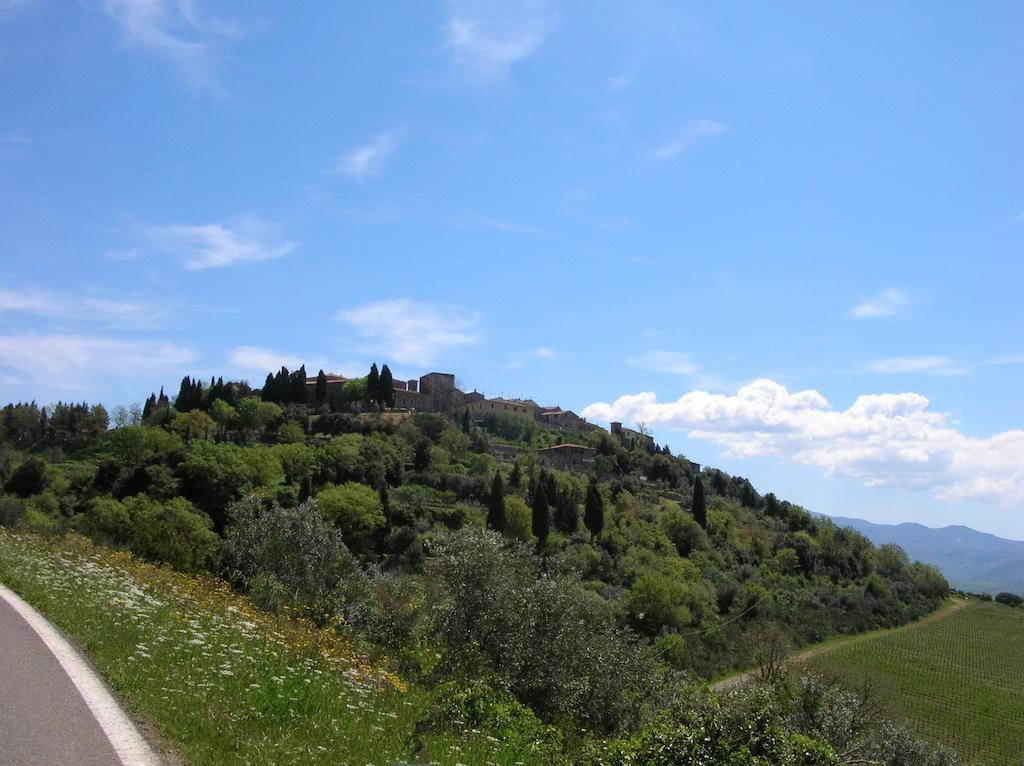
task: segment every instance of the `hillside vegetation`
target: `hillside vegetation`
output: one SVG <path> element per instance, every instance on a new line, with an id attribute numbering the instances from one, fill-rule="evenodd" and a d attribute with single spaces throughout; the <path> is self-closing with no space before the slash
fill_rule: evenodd
<path id="1" fill-rule="evenodd" d="M 812 659 L 808 664 L 817 671 L 840 674 L 851 679 L 869 678 L 877 687 L 891 715 L 907 721 L 924 736 L 955 748 L 968 762 L 998 766 L 1017 763 L 1024 752 L 1024 652 L 1024 609 L 972 599 L 966 606 L 945 617 L 841 645 Z"/>
<path id="2" fill-rule="evenodd" d="M 214 573 L 269 614 L 295 615 L 360 645 L 370 660 L 431 695 L 413 728 L 424 737 L 457 730 L 473 718 L 477 730 L 496 727 L 494 710 L 514 717 L 517 732 L 551 724 L 559 734 L 559 752 L 584 752 L 591 737 L 631 736 L 674 714 L 672 727 L 730 731 L 716 709 L 692 703 L 693 682 L 753 663 L 766 646 L 782 650 L 831 636 L 900 625 L 931 612 L 948 595 L 948 585 L 935 568 L 910 562 L 897 546 L 873 547 L 868 540 L 714 468 L 695 474 L 693 464 L 644 439 L 562 431 L 510 414 L 472 421 L 467 415 L 381 411 L 365 381 L 356 381 L 345 413 L 300 402 L 299 379 L 282 372 L 278 378 L 296 383 L 259 396 L 243 384 L 216 382 L 207 389 L 186 377 L 177 401 L 153 395 L 142 412 L 116 411 L 113 429 L 102 406 L 60 404 L 44 410 L 32 403 L 7 406 L 0 422 L 0 524 L 55 536 L 76 531 L 94 543 L 187 573 Z M 568 472 L 545 462 L 542 448 L 572 441 L 594 449 L 593 463 Z M 776 710 L 764 725 L 788 732 L 785 716 Z"/>

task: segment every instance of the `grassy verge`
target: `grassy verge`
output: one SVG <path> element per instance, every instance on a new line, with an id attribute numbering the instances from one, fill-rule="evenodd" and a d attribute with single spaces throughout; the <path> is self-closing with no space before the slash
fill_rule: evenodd
<path id="1" fill-rule="evenodd" d="M 954 748 L 970 763 L 999 765 L 1016 763 L 1024 749 L 1024 653 L 1024 611 L 996 604 L 974 601 L 939 620 L 923 621 L 907 627 L 843 644 L 806 662 L 810 668 L 856 678 L 867 675 L 875 680 L 887 701 L 890 714 L 909 723 L 924 736 Z"/>
<path id="2" fill-rule="evenodd" d="M 543 763 L 536 745 L 519 737 L 500 739 L 469 730 L 414 738 L 414 727 L 427 705 L 426 695 L 370 661 L 333 630 L 319 629 L 299 618 L 277 618 L 259 611 L 214 578 L 185 575 L 139 562 L 127 553 L 106 551 L 78 538 L 53 541 L 0 529 L 0 578 L 82 646 L 106 681 L 126 699 L 131 711 L 153 722 L 187 762 L 195 764 L 388 764 L 410 760 L 471 766 Z"/>

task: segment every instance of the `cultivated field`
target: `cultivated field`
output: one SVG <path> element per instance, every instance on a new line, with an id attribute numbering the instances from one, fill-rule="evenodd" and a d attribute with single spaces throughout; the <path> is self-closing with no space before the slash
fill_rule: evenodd
<path id="1" fill-rule="evenodd" d="M 877 681 L 890 714 L 913 725 L 924 737 L 947 744 L 960 752 L 967 763 L 997 766 L 1018 766 L 1024 757 L 1024 610 L 973 600 L 967 605 L 940 619 L 927 621 L 872 637 L 847 642 L 807 660 L 806 667 L 861 678 L 867 674 Z"/>

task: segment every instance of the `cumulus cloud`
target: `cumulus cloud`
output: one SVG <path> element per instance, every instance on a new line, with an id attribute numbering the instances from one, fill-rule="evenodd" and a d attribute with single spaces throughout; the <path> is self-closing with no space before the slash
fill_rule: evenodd
<path id="1" fill-rule="evenodd" d="M 660 350 L 652 350 L 627 358 L 626 363 L 631 366 L 648 371 L 685 375 L 693 375 L 700 371 L 700 367 L 689 355 L 677 352 Z"/>
<path id="2" fill-rule="evenodd" d="M 166 316 L 166 309 L 143 301 L 128 299 L 118 299 L 93 295 L 79 295 L 35 289 L 14 289 L 0 288 L 0 312 L 22 313 L 49 318 L 101 322 L 113 326 L 138 327 L 151 325 Z"/>
<path id="3" fill-rule="evenodd" d="M 179 259 L 188 270 L 202 270 L 242 263 L 268 260 L 288 255 L 297 247 L 294 242 L 279 239 L 272 226 L 254 217 L 243 217 L 229 225 L 214 223 L 195 225 L 169 225 L 144 227 L 139 231 L 142 242 L 138 250 L 131 251 L 130 255 L 137 255 L 141 252 L 154 251 L 169 254 Z"/>
<path id="4" fill-rule="evenodd" d="M 713 120 L 702 119 L 690 122 L 681 133 L 667 143 L 652 150 L 650 154 L 651 158 L 657 160 L 669 160 L 679 155 L 700 139 L 720 134 L 726 130 L 726 126 Z"/>
<path id="5" fill-rule="evenodd" d="M 404 130 L 396 130 L 378 134 L 367 144 L 355 149 L 338 160 L 334 167 L 333 172 L 361 180 L 380 171 L 386 158 L 399 146 L 404 136 Z"/>
<path id="6" fill-rule="evenodd" d="M 521 0 L 517 2 L 474 2 L 461 0 L 452 3 L 452 12 L 444 27 L 445 47 L 451 52 L 454 63 L 475 78 L 483 80 L 499 77 L 505 74 L 512 65 L 530 56 L 540 47 L 550 30 L 551 20 L 544 3 L 533 0 Z"/>
<path id="7" fill-rule="evenodd" d="M 6 369 L 8 380 L 27 383 L 49 392 L 66 392 L 87 391 L 99 382 L 116 377 L 121 380 L 131 377 L 180 374 L 181 368 L 194 361 L 195 356 L 190 348 L 166 341 L 148 340 L 132 340 L 90 335 L 25 333 L 14 335 L 0 335 L 0 369 Z"/>
<path id="8" fill-rule="evenodd" d="M 854 319 L 861 319 L 882 318 L 897 315 L 910 306 L 909 298 L 900 290 L 893 288 L 889 288 L 882 291 L 873 297 L 857 304 L 850 310 L 850 316 Z"/>
<path id="9" fill-rule="evenodd" d="M 482 318 L 480 314 L 459 306 L 416 302 L 404 298 L 369 303 L 339 312 L 336 318 L 348 324 L 364 341 L 363 352 L 377 354 L 395 362 L 422 366 L 433 364 L 454 350 L 475 345 L 481 341 L 479 328 Z"/>
<path id="10" fill-rule="evenodd" d="M 735 395 L 714 394 L 704 391 L 691 391 L 673 402 L 659 403 L 653 392 L 624 395 L 611 404 L 599 402 L 586 407 L 581 414 L 591 420 L 635 422 L 689 431 L 689 437 L 709 440 L 723 446 L 728 457 L 779 456 L 825 469 L 826 474 L 850 476 L 869 486 L 891 486 L 930 491 L 939 499 L 967 499 L 1008 506 L 1024 502 L 1024 430 L 1011 430 L 986 438 L 969 437 L 957 429 L 948 414 L 930 410 L 928 398 L 916 393 L 862 395 L 847 410 L 837 410 L 816 390 L 792 392 L 772 380 L 760 379 L 740 388 Z"/>
<path id="11" fill-rule="evenodd" d="M 199 10 L 197 0 L 103 0 L 102 10 L 119 25 L 127 45 L 140 49 L 151 51 L 171 61 L 194 86 L 216 90 L 221 89 L 214 73 L 212 59 L 216 46 L 221 40 L 240 37 L 243 30 L 235 23 L 204 16 Z"/>

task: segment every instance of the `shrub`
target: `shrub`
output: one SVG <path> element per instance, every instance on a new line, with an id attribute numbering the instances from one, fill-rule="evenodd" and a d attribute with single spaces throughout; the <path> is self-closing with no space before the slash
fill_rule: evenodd
<path id="1" fill-rule="evenodd" d="M 46 487 L 49 482 L 46 462 L 34 457 L 29 457 L 14 470 L 4 487 L 5 491 L 16 495 L 22 498 L 26 498 L 41 493 Z"/>
<path id="2" fill-rule="evenodd" d="M 288 602 L 304 609 L 319 625 L 330 621 L 344 604 L 350 587 L 360 585 L 359 571 L 338 530 L 328 526 L 313 500 L 309 500 L 293 509 L 284 509 L 276 503 L 257 496 L 252 496 L 231 505 L 228 511 L 229 521 L 219 562 L 226 576 L 247 591 L 253 591 L 266 602 L 279 598 L 282 592 L 287 594 Z"/>
<path id="3" fill-rule="evenodd" d="M 0 496 L 0 527 L 13 527 L 20 523 L 25 517 L 25 504 L 23 500 L 14 496 L 5 494 Z"/>
<path id="4" fill-rule="evenodd" d="M 524 544 L 508 541 L 492 531 L 468 527 L 442 537 L 433 552 L 444 599 L 438 604 L 437 635 L 445 650 L 444 663 L 467 673 L 492 672 L 503 678 L 514 695 L 543 717 L 570 721 L 601 731 L 612 731 L 637 720 L 655 688 L 654 664 L 649 651 L 631 632 L 617 628 L 611 605 L 587 589 L 571 574 L 555 577 L 541 576 L 541 562 Z"/>
<path id="5" fill-rule="evenodd" d="M 131 518 L 124 504 L 112 498 L 102 497 L 93 500 L 84 512 L 74 517 L 72 524 L 77 531 L 97 543 L 117 546 L 129 544 L 131 539 Z"/>
<path id="6" fill-rule="evenodd" d="M 345 542 L 358 550 L 369 550 L 372 545 L 373 536 L 385 526 L 386 520 L 384 516 L 379 493 L 368 486 L 355 482 L 347 482 L 340 485 L 327 485 L 317 496 L 317 506 L 324 517 L 339 529 Z"/>
<path id="7" fill-rule="evenodd" d="M 1024 605 L 1024 598 L 1016 594 L 1008 592 L 1001 592 L 995 595 L 995 601 L 1009 606 L 1018 607 Z"/>
<path id="8" fill-rule="evenodd" d="M 221 539 L 213 532 L 211 520 L 205 514 L 197 513 L 189 502 L 183 498 L 175 498 L 165 503 L 159 503 L 143 496 L 138 496 L 124 502 L 131 519 L 131 548 L 136 554 L 152 562 L 165 563 L 177 570 L 185 572 L 197 572 L 210 569 L 215 561 Z"/>

